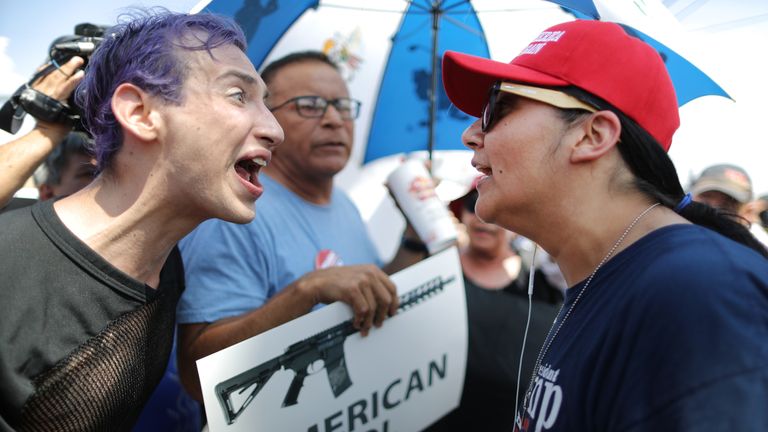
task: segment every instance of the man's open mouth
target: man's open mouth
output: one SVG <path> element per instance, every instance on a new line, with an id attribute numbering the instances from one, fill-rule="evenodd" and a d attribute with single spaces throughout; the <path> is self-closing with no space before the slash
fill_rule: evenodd
<path id="1" fill-rule="evenodd" d="M 267 166 L 267 161 L 260 157 L 239 160 L 235 165 L 235 171 L 242 179 L 251 184 L 255 184 L 257 179 L 258 174 L 261 168 Z"/>

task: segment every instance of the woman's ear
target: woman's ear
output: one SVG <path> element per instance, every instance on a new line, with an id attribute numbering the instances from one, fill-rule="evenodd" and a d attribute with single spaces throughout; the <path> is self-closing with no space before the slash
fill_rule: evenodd
<path id="1" fill-rule="evenodd" d="M 130 83 L 123 83 L 117 87 L 112 96 L 111 107 L 116 119 L 120 124 L 124 134 L 134 136 L 142 141 L 151 141 L 157 138 L 158 132 L 157 116 L 153 115 L 153 106 L 154 100 L 144 91 L 138 87 Z"/>
<path id="2" fill-rule="evenodd" d="M 617 115 L 610 111 L 599 111 L 592 114 L 581 122 L 577 127 L 583 134 L 582 139 L 573 146 L 571 156 L 571 162 L 575 163 L 592 161 L 598 159 L 604 155 L 616 145 L 619 141 L 621 130 L 621 124 Z"/>

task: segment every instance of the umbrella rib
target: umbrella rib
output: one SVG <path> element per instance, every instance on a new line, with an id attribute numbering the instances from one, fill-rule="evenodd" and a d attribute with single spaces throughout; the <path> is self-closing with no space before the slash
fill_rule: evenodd
<path id="1" fill-rule="evenodd" d="M 446 16 L 441 17 L 451 23 L 477 36 L 484 37 L 483 33 L 478 31 L 470 26 L 454 18 Z"/>
<path id="2" fill-rule="evenodd" d="M 495 9 L 475 10 L 475 14 L 481 14 L 503 12 L 514 12 L 535 11 L 539 11 L 550 10 L 555 9 L 560 7 L 553 4 L 550 8 L 550 6 L 527 7 L 515 8 Z"/>
<path id="3" fill-rule="evenodd" d="M 768 20 L 768 13 L 764 14 L 758 15 L 720 23 L 713 24 L 698 28 L 690 29 L 689 32 L 697 32 L 706 31 L 715 32 L 733 29 L 743 27 L 743 26 L 755 24 L 762 21 Z"/>
<path id="4" fill-rule="evenodd" d="M 676 18 L 681 21 L 689 15 L 697 10 L 709 0 L 694 0 L 686 6 L 680 11 L 676 14 Z"/>
<path id="5" fill-rule="evenodd" d="M 396 13 L 400 14 L 405 11 L 400 10 L 396 10 L 375 8 L 350 6 L 330 3 L 323 3 L 322 7 L 353 10 L 375 12 L 379 12 Z M 549 10 L 557 7 L 553 5 L 552 7 L 537 7 L 515 8 L 494 9 L 482 10 L 474 10 L 478 14 L 485 13 L 508 12 L 534 11 L 537 10 Z M 455 11 L 451 10 L 469 1 L 467 0 L 461 0 L 460 2 L 451 5 L 441 10 L 441 14 L 446 15 L 461 15 L 466 14 L 466 11 Z M 417 10 L 411 13 L 419 13 L 432 14 L 432 10 L 412 0 L 406 0 L 406 4 L 414 6 Z"/>
<path id="6" fill-rule="evenodd" d="M 392 40 L 394 41 L 396 40 L 401 41 L 406 40 L 412 36 L 416 35 L 420 32 L 426 27 L 430 25 L 430 22 L 425 21 L 408 33 L 406 33 L 403 31 L 397 32 L 397 34 L 393 35 Z"/>
<path id="7" fill-rule="evenodd" d="M 378 12 L 382 12 L 402 14 L 404 12 L 401 10 L 393 10 L 374 8 L 362 7 L 348 6 L 344 5 L 327 3 L 323 3 L 322 7 L 353 10 L 363 11 Z"/>

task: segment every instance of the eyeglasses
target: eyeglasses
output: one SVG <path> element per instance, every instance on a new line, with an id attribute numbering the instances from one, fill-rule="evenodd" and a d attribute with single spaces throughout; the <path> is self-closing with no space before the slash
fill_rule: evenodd
<path id="1" fill-rule="evenodd" d="M 563 109 L 581 109 L 590 112 L 594 112 L 599 111 L 594 107 L 574 97 L 560 91 L 549 89 L 524 85 L 520 84 L 498 81 L 490 88 L 488 99 L 482 111 L 481 124 L 481 129 L 484 133 L 488 131 L 492 125 L 495 119 L 499 92 L 509 93 L 535 100 Z"/>
<path id="2" fill-rule="evenodd" d="M 286 101 L 281 104 L 271 108 L 270 111 L 274 111 L 294 102 L 298 113 L 301 117 L 308 118 L 320 118 L 324 116 L 329 106 L 333 105 L 343 120 L 355 120 L 359 115 L 361 103 L 360 101 L 348 98 L 338 98 L 330 100 L 319 96 L 297 96 Z"/>

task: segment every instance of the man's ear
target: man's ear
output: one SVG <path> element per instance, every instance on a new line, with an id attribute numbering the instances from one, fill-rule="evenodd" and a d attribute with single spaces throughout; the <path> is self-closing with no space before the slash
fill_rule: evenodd
<path id="1" fill-rule="evenodd" d="M 621 130 L 620 120 L 616 114 L 610 111 L 599 111 L 592 114 L 576 127 L 583 134 L 582 139 L 573 146 L 571 157 L 571 162 L 575 163 L 592 161 L 600 158 L 613 148 L 619 141 Z"/>
<path id="2" fill-rule="evenodd" d="M 143 141 L 150 141 L 155 139 L 158 134 L 157 128 L 158 117 L 154 115 L 153 108 L 154 100 L 142 89 L 130 83 L 123 83 L 117 87 L 112 96 L 111 107 L 116 119 L 120 124 L 124 133 L 132 135 Z"/>

